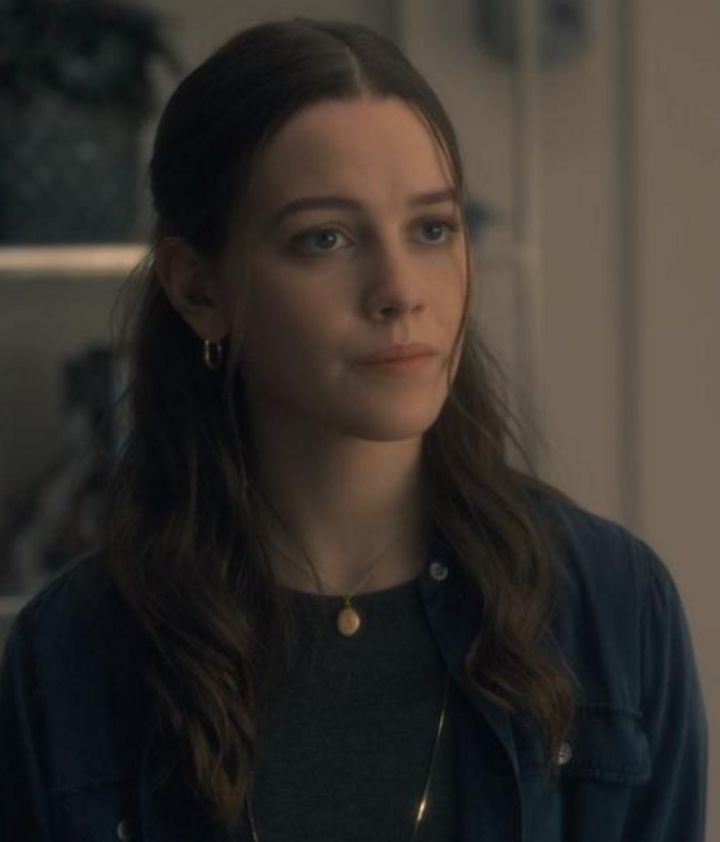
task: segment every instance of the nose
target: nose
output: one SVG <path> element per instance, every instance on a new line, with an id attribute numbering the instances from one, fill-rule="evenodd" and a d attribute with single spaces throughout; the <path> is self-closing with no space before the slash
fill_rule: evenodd
<path id="1" fill-rule="evenodd" d="M 422 268 L 403 253 L 399 246 L 377 242 L 375 249 L 375 257 L 368 262 L 367 270 L 369 279 L 365 291 L 365 309 L 372 320 L 385 320 L 391 317 L 402 317 L 410 313 L 420 313 L 427 307 L 426 294 L 421 275 Z"/>

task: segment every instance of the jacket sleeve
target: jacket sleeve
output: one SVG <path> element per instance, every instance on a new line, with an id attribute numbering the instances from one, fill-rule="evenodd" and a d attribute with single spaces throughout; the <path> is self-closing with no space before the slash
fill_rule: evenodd
<path id="1" fill-rule="evenodd" d="M 651 778 L 647 783 L 634 789 L 622 842 L 704 842 L 705 832 L 708 766 L 708 723 L 686 615 L 676 586 L 665 564 L 646 543 L 639 541 L 645 589 L 641 620 L 641 651 L 644 725 L 648 739 L 652 766 Z"/>
<path id="2" fill-rule="evenodd" d="M 26 842 L 51 842 L 41 743 L 42 739 L 34 681 L 33 661 L 30 655 L 32 642 L 27 638 L 30 618 L 23 609 L 11 626 L 0 664 L 0 840 L 22 840 Z"/>

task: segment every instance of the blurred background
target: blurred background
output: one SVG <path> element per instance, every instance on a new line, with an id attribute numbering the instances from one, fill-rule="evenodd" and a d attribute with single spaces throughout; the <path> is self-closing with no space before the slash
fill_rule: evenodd
<path id="1" fill-rule="evenodd" d="M 533 437 L 527 443 L 541 473 L 592 510 L 623 524 L 653 546 L 673 573 L 689 617 L 712 733 L 720 726 L 720 668 L 714 651 L 719 642 L 717 523 L 720 413 L 720 282 L 717 223 L 720 192 L 720 4 L 715 0 L 419 0 L 204 0 L 148 0 L 140 4 L 94 0 L 0 0 L 0 642 L 16 611 L 57 569 L 96 540 L 99 496 L 109 467 L 123 440 L 123 358 L 111 345 L 111 309 L 127 273 L 142 255 L 151 222 L 145 172 L 158 114 L 177 81 L 235 31 L 263 20 L 298 14 L 363 22 L 393 38 L 437 90 L 458 132 L 466 169 L 473 248 L 478 271 L 476 305 L 486 338 L 510 377 L 511 401 L 522 422 L 546 441 L 543 449 Z M 711 751 L 708 839 L 720 839 L 717 759 Z"/>

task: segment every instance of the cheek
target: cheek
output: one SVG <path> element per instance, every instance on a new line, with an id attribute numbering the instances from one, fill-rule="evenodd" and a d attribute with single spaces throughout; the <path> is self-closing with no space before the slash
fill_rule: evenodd
<path id="1" fill-rule="evenodd" d="M 328 331 L 329 327 L 327 303 L 303 291 L 299 285 L 291 287 L 285 282 L 280 289 L 269 281 L 247 298 L 246 323 L 241 354 L 247 379 L 266 391 L 296 391 L 297 387 L 307 389 L 317 371 L 317 359 L 328 354 Z"/>

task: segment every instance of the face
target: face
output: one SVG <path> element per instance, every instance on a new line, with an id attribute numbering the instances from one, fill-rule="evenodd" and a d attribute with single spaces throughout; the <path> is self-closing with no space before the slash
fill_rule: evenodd
<path id="1" fill-rule="evenodd" d="M 412 203 L 417 194 L 450 192 L 453 181 L 432 133 L 408 106 L 398 99 L 365 99 L 347 102 L 326 102 L 304 108 L 281 129 L 261 155 L 247 199 L 234 215 L 228 244 L 220 259 L 220 278 L 230 312 L 238 305 L 239 285 L 242 281 L 243 336 L 239 361 L 253 415 L 320 430 L 327 434 L 381 442 L 419 437 L 434 423 L 445 401 L 451 349 L 461 321 L 467 272 L 460 206 L 449 197 Z M 439 352 L 416 371 L 401 375 L 358 364 L 358 359 L 396 344 L 425 343 Z M 299 199 L 341 196 L 343 203 L 300 207 L 293 211 L 285 207 Z M 450 369 L 454 378 L 459 350 Z"/>

